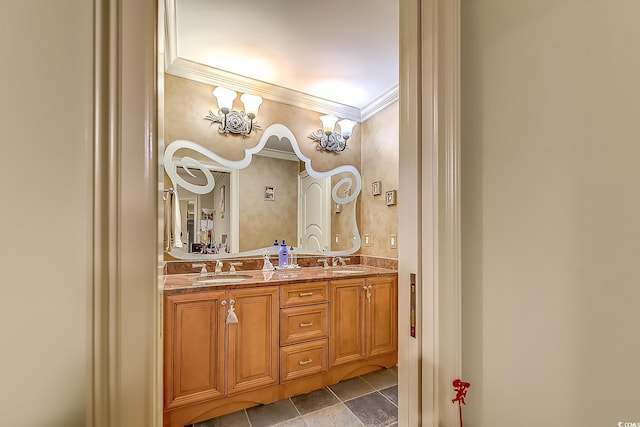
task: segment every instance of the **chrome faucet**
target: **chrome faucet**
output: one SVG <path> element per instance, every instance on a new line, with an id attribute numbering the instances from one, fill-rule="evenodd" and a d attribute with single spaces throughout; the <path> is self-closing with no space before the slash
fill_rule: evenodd
<path id="1" fill-rule="evenodd" d="M 230 262 L 230 266 L 229 273 L 231 274 L 235 274 L 236 272 L 236 266 L 240 266 L 244 263 L 240 262 Z"/>
<path id="2" fill-rule="evenodd" d="M 215 269 L 215 273 L 218 274 L 222 272 L 223 264 L 224 263 L 220 260 L 217 260 L 216 262 Z"/>
<path id="3" fill-rule="evenodd" d="M 323 263 L 323 267 L 324 269 L 328 269 L 329 268 L 328 264 L 328 260 L 325 258 L 321 258 L 316 261 L 319 263 Z"/>
<path id="4" fill-rule="evenodd" d="M 334 257 L 332 260 L 332 265 L 333 267 L 337 267 L 339 262 L 339 264 L 343 267 L 346 267 L 347 265 L 346 261 L 347 261 L 351 260 L 349 258 L 345 258 L 338 256 L 339 257 Z"/>
<path id="5" fill-rule="evenodd" d="M 201 276 L 206 276 L 208 272 L 207 273 L 206 265 L 205 263 L 201 263 L 199 264 L 192 264 L 192 268 L 201 268 L 200 275 Z"/>

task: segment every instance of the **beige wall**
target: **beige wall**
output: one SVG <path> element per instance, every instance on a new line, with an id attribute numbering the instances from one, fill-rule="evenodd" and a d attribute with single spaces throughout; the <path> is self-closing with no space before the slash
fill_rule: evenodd
<path id="1" fill-rule="evenodd" d="M 240 227 L 240 251 L 243 251 L 271 246 L 276 239 L 281 243 L 284 238 L 288 246 L 295 245 L 297 233 L 297 188 L 298 162 L 262 156 L 255 156 L 250 165 L 246 168 L 239 171 L 239 184 L 241 189 L 239 193 Z M 265 200 L 265 186 L 275 186 L 275 200 Z"/>
<path id="2" fill-rule="evenodd" d="M 398 233 L 398 205 L 387 206 L 385 202 L 385 192 L 396 189 L 400 198 L 402 194 L 398 187 L 399 155 L 399 105 L 397 101 L 362 124 L 362 141 L 363 146 L 361 167 L 363 187 L 360 209 L 360 231 L 363 243 L 360 253 L 367 255 L 383 256 L 397 258 L 398 254 L 397 249 L 390 248 L 390 235 Z M 381 181 L 381 195 L 373 196 L 371 189 L 372 181 Z M 368 233 L 371 237 L 371 246 L 365 246 L 364 237 Z"/>
<path id="3" fill-rule="evenodd" d="M 7 63 L 0 73 L 0 119 L 3 135 L 0 179 L 4 184 L 0 230 L 3 240 L 0 256 L 2 268 L 0 331 L 2 349 L 0 353 L 0 409 L 3 425 L 38 426 L 84 425 L 90 402 L 87 398 L 89 379 L 88 375 L 92 239 L 92 159 L 91 155 L 92 113 L 93 10 L 91 2 L 77 0 L 64 2 L 40 1 L 16 4 L 4 10 L 0 17 L 0 48 Z"/>
<path id="4" fill-rule="evenodd" d="M 640 202 L 638 195 L 640 148 L 637 124 L 640 113 L 640 53 L 639 2 L 622 0 L 560 1 L 522 0 L 481 0 L 462 4 L 462 114 L 463 364 L 464 378 L 472 383 L 465 409 L 465 427 L 617 426 L 619 422 L 640 422 L 639 316 L 640 280 L 638 265 L 640 230 Z"/>

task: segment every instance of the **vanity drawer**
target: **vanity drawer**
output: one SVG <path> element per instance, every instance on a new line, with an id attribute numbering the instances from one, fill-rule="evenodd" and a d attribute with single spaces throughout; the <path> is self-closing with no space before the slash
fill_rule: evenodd
<path id="1" fill-rule="evenodd" d="M 280 345 L 285 345 L 328 337 L 328 303 L 286 308 L 280 310 Z"/>
<path id="2" fill-rule="evenodd" d="M 287 346 L 280 349 L 280 382 L 284 382 L 310 375 L 326 371 L 328 366 L 328 340 L 324 339 L 305 343 Z"/>
<path id="3" fill-rule="evenodd" d="M 325 302 L 328 302 L 328 282 L 314 282 L 310 283 L 306 283 L 286 285 L 280 285 L 280 307 L 286 307 L 300 305 L 313 304 Z"/>

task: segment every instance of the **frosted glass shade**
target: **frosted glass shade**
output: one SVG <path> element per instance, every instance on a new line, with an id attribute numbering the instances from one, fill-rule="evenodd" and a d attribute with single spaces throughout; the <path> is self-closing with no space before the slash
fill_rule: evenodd
<path id="1" fill-rule="evenodd" d="M 231 111 L 233 106 L 233 102 L 237 96 L 236 92 L 226 88 L 218 86 L 214 89 L 212 93 L 216 97 L 218 104 L 219 109 L 223 114 L 227 114 Z"/>
<path id="2" fill-rule="evenodd" d="M 344 119 L 340 121 L 339 120 L 338 124 L 340 127 L 342 136 L 346 139 L 350 137 L 352 135 L 352 131 L 357 122 L 348 119 Z"/>
<path id="3" fill-rule="evenodd" d="M 328 115 L 320 116 L 320 119 L 322 123 L 323 131 L 328 134 L 332 132 L 336 123 L 338 119 L 335 115 L 332 114 Z"/>
<path id="4" fill-rule="evenodd" d="M 259 108 L 262 102 L 262 98 L 260 96 L 244 93 L 240 98 L 244 105 L 244 110 L 249 119 L 253 120 L 257 116 Z"/>

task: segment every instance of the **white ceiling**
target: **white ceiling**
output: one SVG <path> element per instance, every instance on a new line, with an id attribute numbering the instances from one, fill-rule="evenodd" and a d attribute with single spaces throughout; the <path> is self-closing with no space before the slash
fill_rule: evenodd
<path id="1" fill-rule="evenodd" d="M 399 75 L 398 68 L 399 45 L 398 0 L 165 0 L 167 49 L 166 54 L 167 72 L 215 85 L 223 85 L 241 92 L 251 92 L 270 99 L 322 112 L 330 112 L 361 121 L 397 99 Z"/>

